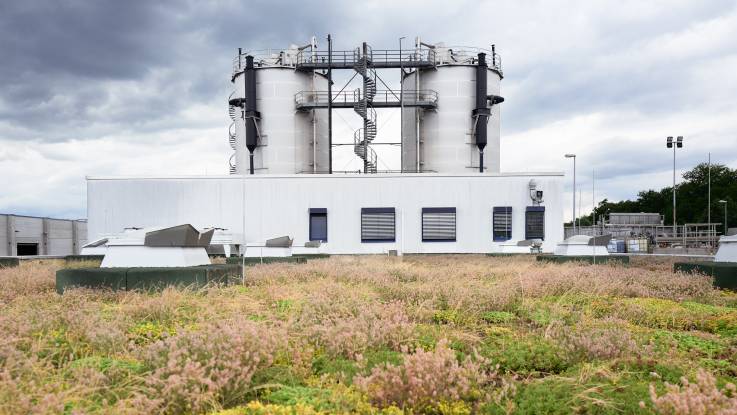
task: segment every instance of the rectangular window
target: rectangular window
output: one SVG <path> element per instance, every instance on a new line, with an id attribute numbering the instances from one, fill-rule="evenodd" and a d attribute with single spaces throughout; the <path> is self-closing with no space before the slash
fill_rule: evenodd
<path id="1" fill-rule="evenodd" d="M 323 208 L 311 208 L 309 211 L 309 241 L 318 241 L 327 242 L 328 238 L 327 227 L 327 209 Z"/>
<path id="2" fill-rule="evenodd" d="M 447 241 L 456 241 L 456 208 L 452 207 L 446 208 L 422 208 L 422 238 L 423 242 Z"/>
<path id="3" fill-rule="evenodd" d="M 34 256 L 39 255 L 39 243 L 17 243 L 16 250 L 18 256 Z"/>
<path id="4" fill-rule="evenodd" d="M 526 208 L 525 225 L 525 239 L 539 239 L 544 240 L 545 230 L 545 207 L 541 206 L 532 206 Z"/>
<path id="5" fill-rule="evenodd" d="M 395 242 L 395 208 L 361 208 L 361 242 Z"/>
<path id="6" fill-rule="evenodd" d="M 512 207 L 493 207 L 493 240 L 499 242 L 511 240 L 512 234 Z"/>

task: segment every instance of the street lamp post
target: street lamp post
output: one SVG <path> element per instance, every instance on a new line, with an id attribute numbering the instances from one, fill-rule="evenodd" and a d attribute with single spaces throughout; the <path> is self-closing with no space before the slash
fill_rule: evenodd
<path id="1" fill-rule="evenodd" d="M 726 236 L 728 231 L 727 214 L 727 200 L 719 200 L 719 204 L 720 203 L 724 205 L 724 235 Z"/>
<path id="2" fill-rule="evenodd" d="M 679 136 L 674 140 L 672 136 L 668 136 L 667 139 L 667 148 L 673 148 L 673 186 L 672 190 L 673 194 L 673 233 L 674 239 L 677 235 L 676 207 L 676 148 L 683 148 L 683 136 Z"/>
<path id="3" fill-rule="evenodd" d="M 565 158 L 572 158 L 573 160 L 573 208 L 572 212 L 573 234 L 576 235 L 576 154 L 565 154 Z"/>

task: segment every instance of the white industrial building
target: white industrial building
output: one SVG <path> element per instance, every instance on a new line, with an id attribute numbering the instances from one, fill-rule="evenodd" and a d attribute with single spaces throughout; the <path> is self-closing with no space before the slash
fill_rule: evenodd
<path id="1" fill-rule="evenodd" d="M 309 45 L 272 52 L 238 52 L 232 74 L 234 91 L 229 98 L 231 159 L 230 175 L 186 177 L 87 177 L 89 241 L 130 228 L 162 227 L 189 223 L 199 228 L 223 228 L 233 235 L 234 244 L 254 246 L 274 237 L 290 236 L 296 249 L 311 241 L 322 241 L 320 252 L 338 254 L 377 253 L 480 253 L 501 251 L 501 246 L 527 240 L 542 240 L 542 250 L 550 252 L 563 237 L 562 173 L 500 173 L 500 83 L 503 76 L 500 59 L 495 51 L 424 44 L 418 40 L 410 50 L 373 50 L 364 43 L 352 51 L 318 50 L 315 39 Z M 395 170 L 379 171 L 374 139 L 377 132 L 376 108 L 398 108 L 401 112 L 401 167 Z M 363 170 L 350 172 L 333 170 L 333 150 L 338 144 L 333 142 L 332 110 L 349 107 L 362 122 L 362 127 L 355 131 L 351 146 L 356 157 L 362 161 Z M 339 70 L 353 71 L 362 85 L 352 91 L 334 90 L 332 72 Z M 397 68 L 402 70 L 402 84 L 399 90 L 381 89 L 377 70 Z"/>
<path id="2" fill-rule="evenodd" d="M 0 214 L 0 256 L 62 256 L 79 254 L 82 246 L 86 243 L 87 229 L 87 223 L 83 220 L 74 220 L 6 214 Z"/>

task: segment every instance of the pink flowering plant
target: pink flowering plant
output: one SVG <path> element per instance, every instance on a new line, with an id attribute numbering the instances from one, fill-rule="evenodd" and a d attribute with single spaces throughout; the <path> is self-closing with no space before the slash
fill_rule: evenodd
<path id="1" fill-rule="evenodd" d="M 629 266 L 539 263 L 530 257 L 489 257 L 482 255 L 430 255 L 421 257 L 337 256 L 296 264 L 278 263 L 248 266 L 245 284 L 198 289 L 172 288 L 151 292 L 72 289 L 59 296 L 55 290 L 55 271 L 68 265 L 54 260 L 24 261 L 16 268 L 0 268 L 0 414 L 334 414 L 513 414 L 568 413 L 735 414 L 737 374 L 737 293 L 714 289 L 710 277 L 672 273 L 672 260 L 634 257 Z"/>

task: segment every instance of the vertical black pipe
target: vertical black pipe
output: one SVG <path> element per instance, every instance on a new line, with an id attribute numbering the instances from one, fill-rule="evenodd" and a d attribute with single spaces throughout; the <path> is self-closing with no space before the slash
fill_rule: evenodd
<path id="1" fill-rule="evenodd" d="M 496 57 L 495 48 L 495 44 L 492 44 L 492 67 L 495 68 L 496 68 Z"/>
<path id="2" fill-rule="evenodd" d="M 254 155 L 253 153 L 257 146 L 258 140 L 258 134 L 256 122 L 258 115 L 256 104 L 256 72 L 254 66 L 254 58 L 250 55 L 246 57 L 246 67 L 244 71 L 244 75 L 245 101 L 244 110 L 246 137 L 246 146 L 249 151 L 250 157 L 250 174 L 254 175 Z"/>
<path id="3" fill-rule="evenodd" d="M 483 153 L 487 143 L 487 121 L 491 111 L 487 107 L 487 66 L 484 53 L 478 53 L 478 64 L 476 68 L 476 106 L 473 112 L 475 119 L 475 134 L 476 144 L 480 152 L 479 161 L 479 172 L 483 173 L 484 169 L 483 162 Z"/>
<path id="4" fill-rule="evenodd" d="M 328 70 L 327 74 L 328 80 L 328 142 L 329 170 L 329 174 L 332 174 L 332 128 L 332 86 L 333 82 L 332 77 L 332 41 L 331 36 L 329 33 L 327 37 L 328 47 Z"/>

